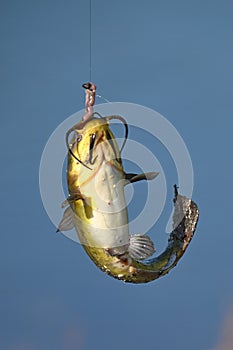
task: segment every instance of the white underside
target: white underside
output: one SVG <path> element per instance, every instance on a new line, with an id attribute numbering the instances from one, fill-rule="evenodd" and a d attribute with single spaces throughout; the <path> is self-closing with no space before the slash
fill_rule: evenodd
<path id="1" fill-rule="evenodd" d="M 128 245 L 130 237 L 128 227 L 128 216 L 124 193 L 124 181 L 122 173 L 109 163 L 104 161 L 94 178 L 85 185 L 80 187 L 80 190 L 82 194 L 87 200 L 92 208 L 93 217 L 87 223 L 76 218 L 78 221 L 75 226 L 78 227 L 78 233 L 81 243 L 103 248 L 113 248 Z"/>

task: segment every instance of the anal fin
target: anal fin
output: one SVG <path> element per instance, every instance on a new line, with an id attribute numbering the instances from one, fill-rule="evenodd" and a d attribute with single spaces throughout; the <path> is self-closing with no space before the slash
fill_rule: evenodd
<path id="1" fill-rule="evenodd" d="M 130 235 L 130 243 L 128 248 L 128 252 L 131 257 L 136 260 L 142 260 L 146 259 L 154 254 L 155 250 L 154 244 L 152 240 L 151 240 L 149 236 L 141 234 Z"/>

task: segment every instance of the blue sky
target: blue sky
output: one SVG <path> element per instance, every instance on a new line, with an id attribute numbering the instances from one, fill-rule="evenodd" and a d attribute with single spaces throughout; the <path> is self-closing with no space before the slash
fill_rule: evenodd
<path id="1" fill-rule="evenodd" d="M 172 122 L 184 139 L 192 158 L 195 176 L 195 185 L 193 197 L 200 207 L 200 220 L 197 232 L 187 252 L 178 265 L 168 276 L 146 285 L 126 285 L 105 275 L 95 267 L 86 255 L 81 246 L 56 233 L 43 207 L 39 193 L 38 176 L 40 158 L 46 142 L 53 130 L 66 118 L 83 107 L 83 92 L 80 84 L 89 80 L 89 26 L 88 1 L 43 1 L 11 0 L 7 2 L 1 1 L 0 22 L 1 48 L 0 62 L 1 86 L 1 214 L 2 219 L 0 265 L 1 275 L 0 348 L 5 350 L 92 349 L 147 348 L 169 349 L 214 350 L 226 315 L 230 312 L 233 304 L 232 251 L 232 164 L 233 50 L 232 42 L 233 22 L 233 3 L 227 0 L 153 1 L 140 2 L 126 1 L 93 1 L 92 79 L 98 86 L 98 93 L 111 101 L 133 102 L 155 109 Z M 156 155 L 165 168 L 171 188 L 175 180 L 169 175 L 173 168 L 166 160 L 163 149 L 158 147 Z M 164 233 L 168 210 L 165 210 L 155 230 Z M 138 192 L 142 189 L 138 183 Z"/>

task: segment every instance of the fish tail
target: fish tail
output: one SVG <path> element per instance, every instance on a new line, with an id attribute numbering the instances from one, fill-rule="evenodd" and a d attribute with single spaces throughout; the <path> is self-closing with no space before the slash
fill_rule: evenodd
<path id="1" fill-rule="evenodd" d="M 199 215 L 199 211 L 196 203 L 184 196 L 178 194 L 177 187 L 175 186 L 174 208 L 173 217 L 173 229 L 169 236 L 167 248 L 158 256 L 144 262 L 139 262 L 133 259 L 128 260 L 128 270 L 113 276 L 114 277 L 129 283 L 146 283 L 159 278 L 165 275 L 175 267 L 185 252 L 191 241 L 195 232 Z M 108 274 L 112 274 L 110 270 Z"/>

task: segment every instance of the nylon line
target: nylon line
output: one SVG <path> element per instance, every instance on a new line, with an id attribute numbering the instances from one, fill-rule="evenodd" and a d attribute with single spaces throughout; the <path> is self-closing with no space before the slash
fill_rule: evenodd
<path id="1" fill-rule="evenodd" d="M 89 49 L 89 67 L 90 83 L 92 80 L 92 0 L 89 0 L 89 18 L 90 22 L 89 31 L 89 46 L 90 44 Z"/>

